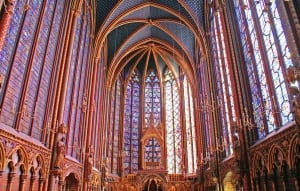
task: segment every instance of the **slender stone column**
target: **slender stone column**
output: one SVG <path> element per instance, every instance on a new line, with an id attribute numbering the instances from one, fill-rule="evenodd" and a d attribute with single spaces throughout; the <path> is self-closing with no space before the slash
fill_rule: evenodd
<path id="1" fill-rule="evenodd" d="M 65 185 L 63 180 L 61 178 L 58 183 L 59 187 L 60 188 L 57 190 L 62 191 L 64 190 L 64 185 Z"/>
<path id="2" fill-rule="evenodd" d="M 39 185 L 38 189 L 39 191 L 43 191 L 44 189 L 44 187 L 46 179 L 44 178 L 40 178 L 39 181 Z"/>
<path id="3" fill-rule="evenodd" d="M 25 183 L 27 179 L 27 175 L 23 175 L 25 174 L 21 175 L 20 184 L 20 189 L 18 190 L 23 191 L 25 191 L 25 188 L 24 190 Z"/>
<path id="4" fill-rule="evenodd" d="M 6 191 L 11 191 L 12 182 L 14 177 L 15 177 L 15 173 L 12 172 L 8 174 L 8 178 Z"/>
<path id="5" fill-rule="evenodd" d="M 3 46 L 6 34 L 7 34 L 8 28 L 12 18 L 13 12 L 15 5 L 15 0 L 7 0 L 6 2 L 5 0 L 3 7 L 4 5 L 4 12 L 2 17 L 0 21 L 0 29 L 1 27 L 0 34 L 0 51 L 2 50 L 2 46 Z"/>
<path id="6" fill-rule="evenodd" d="M 56 131 L 55 125 L 59 125 L 62 123 L 64 110 L 64 106 L 66 98 L 68 78 L 69 76 L 69 72 L 71 65 L 71 60 L 74 41 L 77 22 L 80 12 L 82 5 L 83 0 L 73 0 L 69 16 L 67 29 L 65 40 L 63 43 L 63 52 L 60 61 L 61 62 L 60 71 L 57 84 L 57 93 L 55 96 L 55 101 L 53 115 L 52 124 L 52 128 Z M 51 161 L 52 165 L 50 170 L 54 170 L 55 156 L 56 150 L 55 146 L 57 133 L 51 135 L 50 142 L 50 149 L 54 150 L 52 151 Z M 51 190 L 53 183 L 54 178 L 52 173 L 49 178 L 48 189 Z M 63 169 L 59 169 L 59 171 L 56 170 L 58 174 L 55 175 L 59 175 Z M 60 186 L 61 188 L 64 186 Z"/>

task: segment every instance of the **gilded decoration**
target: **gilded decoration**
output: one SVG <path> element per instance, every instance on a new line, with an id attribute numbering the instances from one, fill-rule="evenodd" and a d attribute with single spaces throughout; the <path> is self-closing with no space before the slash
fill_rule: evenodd
<path id="1" fill-rule="evenodd" d="M 299 18 L 297 11 L 300 7 L 299 0 L 273 1 L 243 0 L 158 0 L 154 1 L 110 0 L 105 1 L 79 0 L 51 0 L 47 1 L 31 0 L 0 0 L 0 109 L 0 190 L 89 191 L 231 191 L 300 190 L 300 115 Z"/>
<path id="2" fill-rule="evenodd" d="M 294 125 L 289 128 L 281 130 L 259 144 L 255 145 L 250 148 L 250 157 L 252 161 L 250 171 L 253 186 L 261 186 L 262 184 L 271 185 L 276 184 L 277 187 L 282 188 L 284 184 L 287 184 L 294 188 L 292 175 L 291 172 L 296 173 L 295 175 L 298 173 L 299 169 L 297 170 L 296 164 L 297 159 L 296 155 L 297 133 L 297 127 Z M 269 180 L 268 177 L 275 177 L 271 180 Z M 261 177 L 266 178 L 260 181 Z"/>
<path id="3" fill-rule="evenodd" d="M 2 170 L 3 172 L 3 170 L 5 163 L 5 152 L 2 142 L 0 142 L 0 174 Z"/>
<path id="4" fill-rule="evenodd" d="M 292 139 L 290 143 L 289 149 L 287 150 L 289 150 L 288 154 L 289 152 L 288 159 L 288 163 L 291 168 L 296 169 L 300 167 L 296 166 L 300 164 L 300 156 L 299 151 L 300 145 L 299 147 L 300 143 L 300 139 L 296 134 Z"/>
<path id="5" fill-rule="evenodd" d="M 4 169 L 7 165 L 12 173 L 16 168 L 21 168 L 26 174 L 30 172 L 33 174 L 39 173 L 45 178 L 48 171 L 49 165 L 49 159 L 50 153 L 45 147 L 41 146 L 37 146 L 36 144 L 7 132 L 0 130 L 1 134 L 0 139 L 0 154 L 1 158 L 0 165 L 2 165 L 0 171 Z"/>
<path id="6" fill-rule="evenodd" d="M 54 169 L 62 169 L 64 164 L 63 164 L 65 156 L 66 150 L 66 139 L 67 127 L 63 124 L 61 124 L 58 129 L 57 135 L 56 146 L 56 156 L 54 165 Z"/>
<path id="7" fill-rule="evenodd" d="M 141 148 L 142 157 L 140 158 L 144 159 L 144 153 L 145 147 L 149 139 L 150 140 L 152 138 L 156 139 L 158 142 L 162 150 L 161 149 L 161 153 L 164 153 L 163 144 L 164 146 L 164 140 L 162 136 L 161 128 L 161 124 L 160 124 L 155 127 L 154 128 L 153 120 L 152 118 L 151 122 L 152 120 L 150 127 L 148 128 L 144 131 L 140 141 L 141 141 L 142 149 Z M 163 165 L 164 163 L 164 159 L 163 156 L 157 164 L 153 162 L 145 162 L 143 159 L 142 164 L 142 169 L 164 169 Z"/>
<path id="8" fill-rule="evenodd" d="M 107 188 L 115 188 L 122 191 L 125 190 L 131 190 L 140 191 L 147 190 L 151 187 L 155 187 L 157 189 L 162 191 L 177 190 L 191 190 L 193 186 L 193 179 L 189 179 L 186 177 L 182 175 L 176 174 L 168 174 L 168 175 L 164 172 L 150 173 L 140 172 L 142 173 L 128 175 L 121 180 L 116 180 L 107 182 L 106 187 Z"/>

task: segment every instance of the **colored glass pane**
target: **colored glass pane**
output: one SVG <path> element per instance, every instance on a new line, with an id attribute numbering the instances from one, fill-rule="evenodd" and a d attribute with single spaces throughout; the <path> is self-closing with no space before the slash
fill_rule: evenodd
<path id="1" fill-rule="evenodd" d="M 217 74 L 217 83 L 218 93 L 217 106 L 220 108 L 220 112 L 222 128 L 221 127 L 222 135 L 225 140 L 231 143 L 232 142 L 231 137 L 231 121 L 236 121 L 235 106 L 234 106 L 232 86 L 230 69 L 229 68 L 229 62 L 227 54 L 228 46 L 227 48 L 227 43 L 224 36 L 225 35 L 223 27 L 223 21 L 219 12 L 217 12 L 214 16 L 212 23 L 212 27 L 213 35 L 212 39 L 213 45 L 213 51 L 216 53 L 213 55 L 215 64 L 215 70 Z M 226 152 L 227 156 L 233 153 L 231 147 L 226 147 Z"/>
<path id="2" fill-rule="evenodd" d="M 187 157 L 188 173 L 195 173 L 197 168 L 196 159 L 197 161 L 196 148 L 196 144 L 195 135 L 196 137 L 195 131 L 195 127 L 193 103 L 192 94 L 190 86 L 187 80 L 186 76 L 184 76 L 184 82 L 183 80 L 184 90 L 184 104 L 185 112 L 186 140 L 186 147 Z"/>
<path id="3" fill-rule="evenodd" d="M 156 139 L 152 137 L 153 138 L 148 139 L 144 147 L 144 162 L 147 163 L 160 163 L 161 161 L 161 147 L 159 143 Z M 154 166 L 149 166 L 152 167 Z"/>
<path id="4" fill-rule="evenodd" d="M 125 101 L 124 112 L 124 152 L 123 161 L 124 173 L 127 174 L 136 172 L 138 170 L 139 146 L 139 120 L 140 114 L 139 116 L 140 88 L 140 78 L 137 72 L 134 71 L 126 89 Z"/>
<path id="5" fill-rule="evenodd" d="M 182 173 L 182 133 L 180 123 L 180 115 L 179 94 L 177 85 L 174 77 L 170 70 L 167 70 L 164 75 L 164 86 L 165 96 L 166 118 L 166 129 L 167 159 L 167 166 L 169 173 L 177 174 Z"/>
<path id="6" fill-rule="evenodd" d="M 74 40 L 73 44 L 71 61 L 70 68 L 68 72 L 69 73 L 68 78 L 67 91 L 65 100 L 64 115 L 63 120 L 65 124 L 68 124 L 69 118 L 69 114 L 71 107 L 73 103 L 71 103 L 72 97 L 72 90 L 73 86 L 72 86 L 75 75 L 74 74 L 76 66 L 78 63 L 78 54 L 80 54 L 80 47 L 82 43 L 81 41 L 80 43 L 80 38 L 82 34 L 81 33 L 83 23 L 84 25 L 83 18 L 83 13 L 81 10 L 81 13 L 77 20 L 77 22 L 75 30 Z"/>
<path id="7" fill-rule="evenodd" d="M 249 0 L 246 0 L 242 3 L 236 0 L 235 2 L 235 9 L 239 25 L 245 58 L 252 94 L 254 114 L 256 126 L 258 127 L 258 138 L 262 138 L 266 136 L 266 134 L 271 132 L 276 128 L 275 117 L 278 112 L 280 116 L 280 125 L 283 125 L 292 120 L 292 116 L 290 110 L 290 106 L 287 92 L 287 88 L 284 80 L 282 68 L 291 66 L 290 52 L 286 40 L 285 34 L 283 33 L 282 22 L 279 15 L 276 2 L 272 0 L 266 5 L 264 1 L 253 2 Z M 265 55 L 267 59 L 263 60 L 261 55 Z M 268 82 L 267 77 L 269 77 L 273 82 Z M 256 27 L 254 24 L 255 22 L 259 24 Z M 267 130 L 265 127 L 265 122 L 267 126 Z"/>
<path id="8" fill-rule="evenodd" d="M 156 126 L 160 121 L 161 112 L 160 111 L 161 106 L 160 91 L 160 83 L 157 75 L 155 71 L 154 70 L 150 70 L 147 75 L 145 85 L 145 98 L 144 102 L 145 104 L 144 108 L 145 122 L 145 126 L 146 128 L 150 127 L 150 120 L 152 114 L 154 125 Z"/>

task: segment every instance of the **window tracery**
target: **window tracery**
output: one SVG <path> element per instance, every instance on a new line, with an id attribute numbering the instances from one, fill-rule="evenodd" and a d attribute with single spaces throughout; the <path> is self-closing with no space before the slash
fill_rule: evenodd
<path id="1" fill-rule="evenodd" d="M 124 97 L 118 94 L 119 98 L 116 98 L 116 94 L 121 90 L 116 87 L 113 91 L 114 93 L 111 99 L 110 124 L 108 148 L 108 156 L 110 160 L 112 168 L 116 168 L 116 172 L 111 168 L 111 173 L 118 174 L 117 166 L 118 162 L 113 160 L 122 157 L 122 167 L 120 170 L 126 174 L 131 174 L 143 169 L 167 169 L 170 174 L 180 174 L 187 169 L 186 172 L 190 173 L 194 173 L 197 167 L 196 160 L 196 138 L 193 99 L 190 85 L 186 77 L 183 78 L 182 92 L 184 97 L 180 98 L 179 88 L 176 80 L 170 69 L 167 69 L 163 76 L 163 85 L 162 87 L 156 70 L 150 69 L 144 79 L 145 82 L 136 68 L 131 75 L 125 88 Z M 123 145 L 121 148 L 118 140 L 114 140 L 115 134 L 119 134 L 114 131 L 122 126 L 116 121 L 121 119 L 116 117 L 116 109 L 122 102 L 117 103 L 116 99 L 120 100 L 124 99 L 123 128 L 122 134 Z M 164 103 L 165 109 L 165 126 L 161 125 L 163 117 L 161 117 L 162 102 Z M 183 113 L 187 119 L 184 126 L 186 128 L 183 132 L 181 122 L 181 113 Z M 164 135 L 166 136 L 157 140 L 156 136 L 148 137 L 147 132 L 153 135 L 160 137 Z M 163 102 L 161 96 L 161 91 L 164 92 Z M 115 85 L 123 83 L 121 81 L 117 81 Z M 188 159 L 185 165 L 183 157 Z M 141 95 L 143 87 L 144 89 L 144 96 Z M 145 117 L 145 124 L 141 122 Z M 181 98 L 185 103 L 180 103 Z M 182 151 L 187 150 L 186 152 L 187 156 Z M 166 154 L 163 150 L 166 149 Z"/>
<path id="2" fill-rule="evenodd" d="M 154 125 L 158 124 L 161 120 L 161 98 L 160 87 L 160 83 L 159 79 L 155 70 L 149 70 L 145 82 L 145 96 L 144 100 L 145 104 L 144 109 L 145 125 L 146 129 L 150 127 L 150 120 L 152 114 L 153 118 Z"/>
<path id="3" fill-rule="evenodd" d="M 197 166 L 196 162 L 197 164 L 196 143 L 195 120 L 194 117 L 194 106 L 192 96 L 191 88 L 188 82 L 186 75 L 184 75 L 183 83 L 184 93 L 184 105 L 185 123 L 186 143 L 187 163 L 187 171 L 188 173 L 192 173 L 196 172 Z"/>
<path id="4" fill-rule="evenodd" d="M 162 149 L 160 144 L 158 140 L 154 137 L 152 137 L 148 139 L 144 145 L 144 162 L 146 163 L 146 167 L 149 169 L 157 169 L 160 167 L 161 163 L 161 155 L 162 157 L 161 149 Z"/>
<path id="5" fill-rule="evenodd" d="M 4 90 L 0 98 L 0 108 L 10 108 L 1 114 L 1 118 L 9 118 L 9 120 L 0 120 L 10 126 L 14 126 L 22 132 L 42 141 L 46 141 L 42 131 L 43 124 L 46 124 L 49 119 L 40 117 L 45 115 L 47 98 L 49 93 L 50 80 L 53 69 L 55 52 L 58 45 L 58 36 L 64 8 L 65 1 L 28 1 L 27 6 L 25 1 L 16 1 L 15 3 L 11 21 L 9 25 L 9 30 L 6 35 L 5 41 L 0 53 L 0 59 L 1 65 L 0 69 L 1 73 L 5 75 L 7 83 L 5 85 L 6 92 L 14 92 L 12 96 L 4 96 Z M 19 125 L 14 125 L 17 114 L 21 109 L 25 117 L 21 118 Z M 22 91 L 25 92 L 22 97 Z M 47 11 L 42 10 L 47 9 Z"/>
<path id="6" fill-rule="evenodd" d="M 175 79 L 173 74 L 172 74 L 171 70 L 166 70 L 164 74 L 164 86 L 165 96 L 166 116 L 166 120 L 165 124 L 166 131 L 167 165 L 167 169 L 170 174 L 178 174 L 182 173 L 182 161 L 183 163 L 182 154 L 182 132 L 180 122 L 180 100 L 178 87 Z"/>
<path id="7" fill-rule="evenodd" d="M 109 165 L 111 173 L 117 174 L 118 164 L 118 159 L 120 154 L 119 152 L 119 148 L 120 124 L 121 104 L 120 105 L 121 99 L 120 101 L 121 95 L 121 78 L 119 78 L 113 90 L 112 89 L 111 108 L 110 115 L 111 113 L 110 126 L 109 143 L 108 148 L 109 146 L 108 156 L 111 160 L 111 165 Z"/>
<path id="8" fill-rule="evenodd" d="M 137 70 L 135 70 L 132 75 L 130 80 L 127 86 L 126 91 L 125 99 L 124 114 L 124 152 L 123 165 L 125 174 L 133 173 L 137 171 L 139 166 L 139 145 L 140 131 L 139 127 L 140 119 L 140 82 L 141 78 Z"/>
<path id="9" fill-rule="evenodd" d="M 224 23 L 222 16 L 218 10 L 214 15 L 212 22 L 212 45 L 214 68 L 216 73 L 217 91 L 217 99 L 216 104 L 217 108 L 214 109 L 220 109 L 221 126 L 219 130 L 221 135 L 222 139 L 217 141 L 219 145 L 220 144 L 225 145 L 229 145 L 232 141 L 231 126 L 231 122 L 235 121 L 237 120 L 236 115 L 232 83 L 232 72 L 230 68 L 230 63 L 227 51 L 228 49 L 227 40 L 225 37 L 226 33 L 223 31 L 225 30 Z M 226 152 L 227 157 L 232 153 L 232 149 L 228 146 L 225 147 Z"/>
<path id="10" fill-rule="evenodd" d="M 283 31 L 283 27 L 277 7 L 278 2 L 274 0 L 268 1 L 258 1 L 246 0 L 242 1 L 236 0 L 234 2 L 238 24 L 241 34 L 242 43 L 252 96 L 255 123 L 258 133 L 258 138 L 261 139 L 276 129 L 289 122 L 293 119 L 291 114 L 286 82 L 284 79 L 284 70 L 292 65 L 290 54 L 285 35 Z"/>

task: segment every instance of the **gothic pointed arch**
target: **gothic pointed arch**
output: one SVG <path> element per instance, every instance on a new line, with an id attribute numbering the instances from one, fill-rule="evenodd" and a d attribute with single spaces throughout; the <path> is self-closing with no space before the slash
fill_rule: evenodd
<path id="1" fill-rule="evenodd" d="M 288 163 L 291 168 L 295 168 L 295 169 L 298 167 L 296 166 L 300 164 L 300 156 L 298 156 L 298 154 L 300 150 L 300 139 L 296 134 L 292 139 L 289 146 Z"/>
<path id="2" fill-rule="evenodd" d="M 13 149 L 12 149 L 8 155 L 8 159 L 7 163 L 12 162 L 11 164 L 15 167 L 19 168 L 18 167 L 22 166 L 22 171 L 25 173 L 29 171 L 29 165 L 28 156 L 26 151 L 21 145 L 17 146 Z"/>

